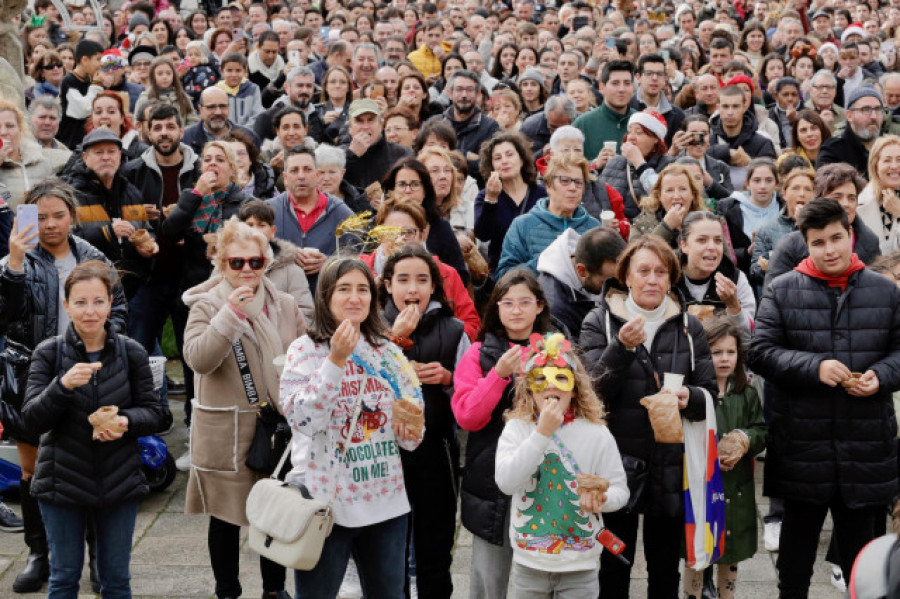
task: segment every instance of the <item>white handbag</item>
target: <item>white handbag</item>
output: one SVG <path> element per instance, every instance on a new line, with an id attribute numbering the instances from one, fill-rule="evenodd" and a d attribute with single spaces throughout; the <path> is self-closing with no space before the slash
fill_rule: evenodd
<path id="1" fill-rule="evenodd" d="M 255 483 L 246 501 L 246 513 L 249 523 L 249 544 L 251 549 L 270 560 L 288 568 L 305 571 L 312 570 L 319 561 L 324 544 L 333 527 L 333 511 L 331 505 L 335 497 L 337 478 L 335 473 L 335 487 L 328 502 L 312 498 L 304 486 L 298 487 L 279 479 L 279 475 L 291 451 L 291 444 L 289 444 L 272 475 Z M 357 400 L 348 435 L 341 457 L 342 464 L 361 410 L 361 393 Z M 360 386 L 361 390 L 365 388 L 364 380 Z"/>

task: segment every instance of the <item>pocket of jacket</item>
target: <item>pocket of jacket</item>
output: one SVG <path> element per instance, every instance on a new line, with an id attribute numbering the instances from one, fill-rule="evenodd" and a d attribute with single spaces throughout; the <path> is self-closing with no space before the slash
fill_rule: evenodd
<path id="1" fill-rule="evenodd" d="M 206 471 L 237 472 L 239 468 L 238 456 L 238 424 L 239 412 L 236 406 L 214 408 L 200 405 L 195 398 L 192 402 L 193 407 L 190 446 L 192 467 Z"/>

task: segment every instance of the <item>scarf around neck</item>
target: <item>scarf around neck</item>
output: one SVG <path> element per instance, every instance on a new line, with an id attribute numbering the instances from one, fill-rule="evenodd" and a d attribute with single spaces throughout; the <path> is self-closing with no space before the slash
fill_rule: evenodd
<path id="1" fill-rule="evenodd" d="M 276 80 L 283 70 L 285 65 L 284 59 L 278 54 L 271 66 L 266 66 L 259 57 L 257 50 L 249 55 L 248 62 L 249 72 L 252 73 L 258 72 L 265 76 L 270 82 Z"/>
<path id="2" fill-rule="evenodd" d="M 843 293 L 846 289 L 849 278 L 853 273 L 865 269 L 865 264 L 858 258 L 857 254 L 853 253 L 849 267 L 844 272 L 839 275 L 833 276 L 828 275 L 820 271 L 815 265 L 811 257 L 804 259 L 794 270 L 811 277 L 822 280 L 830 287 L 839 287 Z"/>
<path id="3" fill-rule="evenodd" d="M 192 230 L 201 234 L 209 232 L 216 232 L 221 224 L 223 215 L 222 206 L 224 200 L 237 190 L 237 186 L 231 182 L 225 189 L 221 190 L 215 191 L 202 197 L 201 202 L 194 215 L 191 225 Z"/>

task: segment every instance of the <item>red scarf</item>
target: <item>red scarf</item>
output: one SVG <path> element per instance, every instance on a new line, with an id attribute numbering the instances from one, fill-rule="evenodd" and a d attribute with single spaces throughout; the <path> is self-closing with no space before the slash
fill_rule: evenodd
<path id="1" fill-rule="evenodd" d="M 830 276 L 823 273 L 815 266 L 811 257 L 804 259 L 794 270 L 811 277 L 825 281 L 831 287 L 840 287 L 841 291 L 845 291 L 847 286 L 849 277 L 854 273 L 866 268 L 864 263 L 853 252 L 850 265 L 846 271 L 839 275 L 835 276 Z"/>

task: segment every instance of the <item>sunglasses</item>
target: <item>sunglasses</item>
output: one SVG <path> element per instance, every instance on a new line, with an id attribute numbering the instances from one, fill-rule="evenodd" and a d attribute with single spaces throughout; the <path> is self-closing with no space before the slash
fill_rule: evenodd
<path id="1" fill-rule="evenodd" d="M 51 70 L 57 68 L 64 68 L 64 65 L 61 63 L 54 63 L 50 64 L 42 65 L 41 69 L 46 70 Z"/>
<path id="2" fill-rule="evenodd" d="M 255 271 L 260 270 L 265 266 L 266 258 L 259 256 L 261 257 L 242 258 L 238 257 L 234 258 L 230 258 L 226 261 L 232 270 L 239 271 L 243 269 L 245 265 L 249 263 L 250 268 Z"/>

